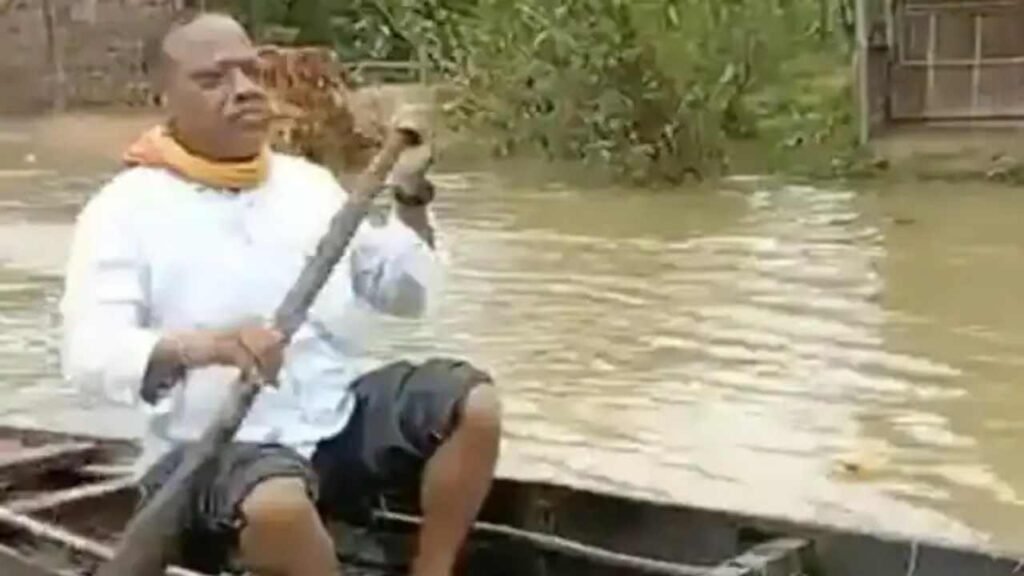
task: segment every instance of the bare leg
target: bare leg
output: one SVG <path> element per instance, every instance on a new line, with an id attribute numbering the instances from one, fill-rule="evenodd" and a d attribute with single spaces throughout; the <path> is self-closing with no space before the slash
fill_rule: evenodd
<path id="1" fill-rule="evenodd" d="M 491 486 L 499 451 L 500 437 L 500 405 L 496 388 L 491 385 L 482 385 L 474 388 L 467 397 L 459 425 L 455 431 L 427 463 L 422 488 L 423 515 L 424 519 L 419 535 L 417 555 L 413 563 L 412 576 L 450 576 L 460 548 Z"/>
<path id="2" fill-rule="evenodd" d="M 239 544 L 243 566 L 261 576 L 340 576 L 340 571 L 335 558 L 333 543 L 305 489 L 303 482 L 295 478 L 282 477 L 268 480 L 258 485 L 243 502 L 241 508 L 247 522 L 240 535 Z"/>

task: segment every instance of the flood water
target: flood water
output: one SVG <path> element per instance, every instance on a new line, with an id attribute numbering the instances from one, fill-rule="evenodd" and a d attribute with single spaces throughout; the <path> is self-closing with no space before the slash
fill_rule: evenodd
<path id="1" fill-rule="evenodd" d="M 550 480 L 670 501 L 919 535 L 1024 549 L 1024 461 L 1014 447 L 1024 436 L 1024 249 L 1024 234 L 1011 223 L 1024 211 L 1021 190 L 974 184 L 921 184 L 861 189 L 796 187 L 765 181 L 733 182 L 713 191 L 582 190 L 510 176 L 502 169 L 439 172 L 441 192 L 436 211 L 449 264 L 446 299 L 429 323 L 389 323 L 374 351 L 382 356 L 445 354 L 468 356 L 494 373 L 504 391 L 507 421 L 501 473 Z M 90 123 L 0 122 L 0 404 L 4 422 L 126 433 L 138 419 L 78 395 L 57 377 L 57 301 L 66 246 L 74 213 L 110 172 L 124 126 L 109 119 Z"/>

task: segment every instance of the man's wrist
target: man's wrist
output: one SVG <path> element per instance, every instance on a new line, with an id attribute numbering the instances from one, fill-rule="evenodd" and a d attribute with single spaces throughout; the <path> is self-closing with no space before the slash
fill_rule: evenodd
<path id="1" fill-rule="evenodd" d="M 435 189 L 433 184 L 425 177 L 421 177 L 413 180 L 409 179 L 387 185 L 395 202 L 401 206 L 414 208 L 419 207 L 424 207 L 433 201 L 435 194 Z"/>
<path id="2" fill-rule="evenodd" d="M 395 214 L 399 220 L 412 230 L 432 249 L 435 245 L 434 230 L 431 224 L 429 215 L 426 204 L 417 206 L 411 206 L 395 201 Z"/>

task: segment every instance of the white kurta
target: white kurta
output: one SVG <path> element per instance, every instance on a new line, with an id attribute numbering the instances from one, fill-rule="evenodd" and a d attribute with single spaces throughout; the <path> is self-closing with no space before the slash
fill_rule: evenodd
<path id="1" fill-rule="evenodd" d="M 162 169 L 134 168 L 119 174 L 80 213 L 72 243 L 61 310 L 64 323 L 62 363 L 65 377 L 87 393 L 138 406 L 149 414 L 140 472 L 176 442 L 197 438 L 213 418 L 238 370 L 215 367 L 192 371 L 184 383 L 153 407 L 144 403 L 138 394 L 151 351 L 164 330 L 232 326 L 247 320 L 271 318 L 346 195 L 329 171 L 297 157 L 274 154 L 266 184 L 241 194 L 212 190 L 181 179 Z M 354 407 L 348 386 L 368 368 L 359 356 L 366 309 L 403 316 L 420 316 L 433 296 L 440 272 L 436 256 L 414 231 L 392 215 L 385 225 L 372 227 L 365 222 L 285 354 L 278 388 L 261 392 L 237 434 L 237 440 L 281 442 L 309 456 L 318 440 L 339 432 L 346 424 Z"/>

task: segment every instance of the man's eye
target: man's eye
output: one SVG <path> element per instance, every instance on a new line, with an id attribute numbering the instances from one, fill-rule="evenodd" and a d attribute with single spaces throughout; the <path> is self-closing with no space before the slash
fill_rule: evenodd
<path id="1" fill-rule="evenodd" d="M 210 72 L 196 75 L 195 78 L 196 82 L 202 87 L 207 88 L 211 88 L 217 86 L 220 82 L 223 76 L 221 72 Z"/>

